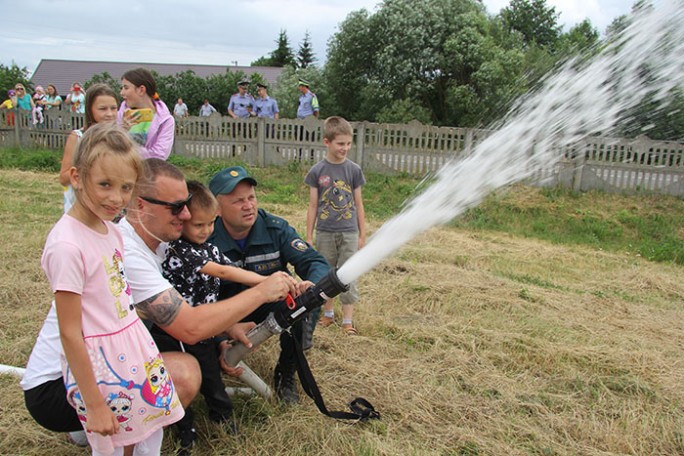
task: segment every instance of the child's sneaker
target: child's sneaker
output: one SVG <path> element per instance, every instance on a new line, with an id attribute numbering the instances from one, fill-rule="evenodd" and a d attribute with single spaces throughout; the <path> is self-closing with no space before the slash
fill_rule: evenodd
<path id="1" fill-rule="evenodd" d="M 328 327 L 334 323 L 334 318 L 323 315 L 325 316 L 321 317 L 318 323 L 319 326 L 324 327 Z"/>
<path id="2" fill-rule="evenodd" d="M 85 431 L 74 431 L 67 434 L 69 441 L 78 446 L 83 447 L 88 446 L 88 442 Z"/>

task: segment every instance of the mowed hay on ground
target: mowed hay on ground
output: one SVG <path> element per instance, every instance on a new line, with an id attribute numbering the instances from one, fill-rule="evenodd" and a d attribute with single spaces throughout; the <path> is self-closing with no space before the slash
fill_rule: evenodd
<path id="1" fill-rule="evenodd" d="M 684 287 L 681 267 L 649 262 L 635 256 L 545 243 L 505 235 L 436 228 L 415 240 L 361 278 L 362 301 L 355 313 L 360 337 L 345 337 L 337 326 L 317 330 L 308 358 L 330 410 L 338 410 L 356 396 L 367 397 L 383 415 L 380 421 L 351 425 L 324 417 L 303 393 L 300 407 L 285 409 L 257 398 L 236 398 L 235 403 L 242 436 L 237 440 L 206 420 L 201 399 L 198 403 L 199 454 L 230 455 L 265 454 L 418 455 L 537 455 L 684 454 L 682 391 L 684 348 L 683 316 Z M 53 175 L 0 170 L 2 241 L 4 251 L 0 281 L 0 363 L 21 366 L 27 358 L 52 297 L 38 262 L 46 234 L 61 212 L 61 192 Z M 0 453 L 10 455 L 89 454 L 67 443 L 64 437 L 44 430 L 28 416 L 16 378 L 0 376 Z M 278 345 L 274 337 L 246 360 L 264 379 L 270 379 Z M 305 208 L 279 206 L 275 212 L 287 214 L 297 228 L 303 229 Z M 164 453 L 172 452 L 175 442 L 167 436 Z"/>

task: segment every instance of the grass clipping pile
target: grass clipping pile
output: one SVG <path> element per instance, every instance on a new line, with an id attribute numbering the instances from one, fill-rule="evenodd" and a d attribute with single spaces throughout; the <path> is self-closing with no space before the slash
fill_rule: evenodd
<path id="1" fill-rule="evenodd" d="M 680 454 L 684 452 L 682 390 L 684 348 L 684 285 L 681 267 L 652 263 L 630 254 L 612 254 L 587 248 L 560 246 L 504 235 L 441 228 L 432 230 L 361 278 L 362 299 L 354 315 L 361 336 L 347 338 L 338 326 L 317 329 L 309 360 L 330 409 L 340 409 L 355 396 L 367 397 L 383 415 L 382 420 L 353 426 L 324 417 L 303 393 L 300 406 L 285 409 L 256 397 L 235 399 L 236 415 L 243 436 L 237 440 L 207 420 L 201 400 L 197 401 L 198 454 L 268 454 L 463 455 Z M 60 215 L 60 190 L 50 175 L 0 171 L 2 241 L 5 248 L 1 282 L 0 363 L 22 366 L 25 362 L 52 298 L 38 263 L 45 234 Z M 28 455 L 87 453 L 34 423 L 24 408 L 21 391 L 15 378 L 2 376 L 0 398 L 0 453 Z M 246 361 L 264 378 L 270 380 L 277 351 L 277 338 L 272 338 Z M 303 229 L 305 208 L 294 208 L 293 224 Z M 173 450 L 176 442 L 167 431 L 164 454 Z"/>

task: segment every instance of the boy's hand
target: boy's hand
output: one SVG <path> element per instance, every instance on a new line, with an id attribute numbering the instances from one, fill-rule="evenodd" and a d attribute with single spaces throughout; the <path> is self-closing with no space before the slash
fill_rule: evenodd
<path id="1" fill-rule="evenodd" d="M 224 360 L 224 352 L 232 347 L 231 343 L 226 340 L 219 342 L 219 351 L 220 353 L 219 358 L 219 362 L 220 366 L 225 373 L 232 377 L 240 377 L 243 373 L 243 369 L 240 367 L 229 367 Z"/>
<path id="2" fill-rule="evenodd" d="M 272 274 L 264 281 L 254 287 L 254 289 L 259 289 L 264 295 L 264 302 L 272 302 L 284 300 L 288 294 L 296 294 L 296 280 L 286 272 L 280 271 Z"/>

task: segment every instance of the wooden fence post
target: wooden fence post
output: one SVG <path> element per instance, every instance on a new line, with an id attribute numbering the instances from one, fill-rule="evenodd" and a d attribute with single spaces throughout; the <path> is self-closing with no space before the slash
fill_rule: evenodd
<path id="1" fill-rule="evenodd" d="M 356 163 L 363 168 L 365 164 L 364 165 L 365 156 L 364 158 L 365 135 L 366 122 L 357 123 L 357 130 L 356 153 Z"/>
<path id="2" fill-rule="evenodd" d="M 264 167 L 266 158 L 265 147 L 266 129 L 271 127 L 268 125 L 266 125 L 266 117 L 257 117 L 257 154 L 256 161 L 258 167 Z"/>
<path id="3" fill-rule="evenodd" d="M 586 148 L 586 144 L 582 142 L 582 146 L 577 150 L 574 159 L 573 157 L 574 169 L 572 183 L 572 188 L 573 192 L 580 192 L 582 187 L 583 170 L 586 163 L 586 157 L 587 153 Z"/>
<path id="4" fill-rule="evenodd" d="M 20 140 L 20 117 L 21 117 L 19 108 L 15 108 L 11 111 L 14 113 L 14 120 L 15 146 L 19 148 L 23 147 L 22 146 Z"/>
<path id="5" fill-rule="evenodd" d="M 463 149 L 464 155 L 467 156 L 471 154 L 472 153 L 473 143 L 473 129 L 467 129 L 466 132 L 464 140 Z"/>

